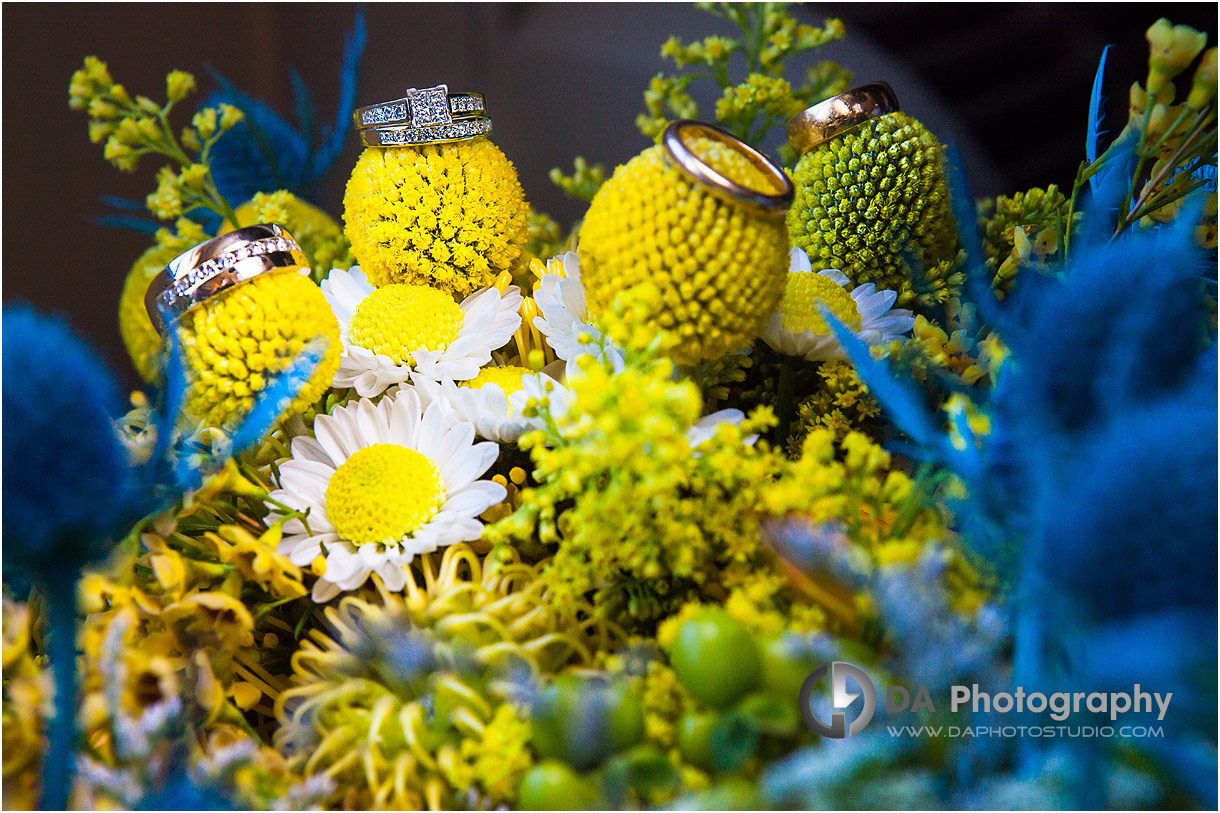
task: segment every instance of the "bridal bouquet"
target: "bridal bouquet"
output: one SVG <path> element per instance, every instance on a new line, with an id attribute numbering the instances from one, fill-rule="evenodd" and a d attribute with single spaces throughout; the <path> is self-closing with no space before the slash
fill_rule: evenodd
<path id="1" fill-rule="evenodd" d="M 640 154 L 611 171 L 580 158 L 552 180 L 588 208 L 570 229 L 529 206 L 511 160 L 495 143 L 496 99 L 440 85 L 358 108 L 353 88 L 366 31 L 359 15 L 345 50 L 340 109 L 332 124 L 290 123 L 228 83 L 188 112 L 195 77 L 172 70 L 162 102 L 124 87 L 95 56 L 70 78 L 70 103 L 120 171 L 157 170 L 145 219 L 132 209 L 111 221 L 149 231 L 150 246 L 131 266 L 117 311 L 123 339 L 145 387 L 121 399 L 114 373 L 62 322 L 17 305 L 4 310 L 3 784 L 5 807 L 367 809 L 1215 807 L 1216 801 L 1216 51 L 1198 31 L 1159 20 L 1150 27 L 1147 76 L 1095 79 L 1079 172 L 1071 182 L 973 202 L 949 149 L 881 82 L 855 84 L 848 69 L 811 55 L 846 32 L 838 20 L 802 25 L 779 4 L 704 6 L 736 34 L 662 45 L 666 69 L 644 89 Z M 341 212 L 327 213 L 309 201 L 353 131 L 365 148 L 350 173 Z M 1132 79 L 1129 119 L 1101 127 L 1102 94 Z M 701 110 L 691 92 L 700 85 L 720 88 L 714 110 Z M 782 124 L 787 142 L 774 156 L 762 152 Z"/>

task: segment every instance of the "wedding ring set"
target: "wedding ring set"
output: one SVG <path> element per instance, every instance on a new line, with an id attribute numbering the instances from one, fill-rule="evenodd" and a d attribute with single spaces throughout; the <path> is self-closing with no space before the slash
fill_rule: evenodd
<path id="1" fill-rule="evenodd" d="M 199 244 L 175 258 L 167 267 L 154 276 L 145 294 L 145 305 L 153 325 L 161 332 L 191 309 L 231 288 L 260 275 L 283 269 L 308 274 L 308 262 L 297 241 L 280 224 L 268 223 L 237 229 Z"/>
<path id="2" fill-rule="evenodd" d="M 409 88 L 403 98 L 355 109 L 353 115 L 363 146 L 375 147 L 414 146 L 465 141 L 488 135 L 491 131 L 491 120 L 487 117 L 485 98 L 479 93 L 450 93 L 447 84 L 421 89 Z"/>
<path id="3" fill-rule="evenodd" d="M 284 268 L 308 274 L 307 259 L 295 239 L 281 225 L 268 223 L 238 229 L 204 242 L 178 256 L 151 281 L 144 300 L 153 325 L 161 332 L 192 308 L 256 276 Z M 709 190 L 715 196 L 763 215 L 781 215 L 793 202 L 795 189 L 789 175 L 763 154 L 723 129 L 695 120 L 677 120 L 668 125 L 660 140 L 667 156 L 680 173 Z M 364 145 L 377 147 L 450 143 L 486 136 L 492 129 L 482 94 L 450 93 L 444 84 L 432 88 L 408 90 L 404 98 L 356 109 L 353 114 Z M 786 122 L 788 140 L 799 155 L 870 120 L 899 110 L 898 99 L 887 83 L 879 82 L 858 87 L 810 107 Z M 684 138 L 692 134 L 723 143 L 743 156 L 768 180 L 770 189 L 755 189 L 742 185 L 719 172 L 692 150 Z"/>

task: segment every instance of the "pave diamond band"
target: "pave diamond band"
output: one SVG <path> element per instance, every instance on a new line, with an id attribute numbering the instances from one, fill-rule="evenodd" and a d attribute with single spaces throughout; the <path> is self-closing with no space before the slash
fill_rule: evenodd
<path id="1" fill-rule="evenodd" d="M 419 127 L 407 127 L 401 126 L 364 129 L 359 132 L 364 145 L 372 147 L 413 146 L 428 144 L 441 144 L 469 140 L 488 135 L 492 129 L 491 120 L 485 117 L 455 121 L 449 124 Z"/>
<path id="2" fill-rule="evenodd" d="M 154 326 L 160 331 L 192 308 L 230 288 L 264 273 L 280 269 L 292 269 L 308 271 L 307 260 L 298 243 L 283 227 L 277 224 L 261 224 L 229 232 L 199 244 L 176 258 L 151 281 L 145 297 L 145 305 Z"/>
<path id="3" fill-rule="evenodd" d="M 409 88 L 403 98 L 355 109 L 353 116 L 358 129 L 388 125 L 399 125 L 417 128 L 436 125 L 447 125 L 459 120 L 475 118 L 486 114 L 485 98 L 479 93 L 449 93 L 445 84 L 422 89 Z"/>

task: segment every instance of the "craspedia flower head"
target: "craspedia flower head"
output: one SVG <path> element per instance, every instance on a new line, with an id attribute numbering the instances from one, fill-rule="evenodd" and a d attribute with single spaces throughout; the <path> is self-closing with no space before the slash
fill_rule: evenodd
<path id="1" fill-rule="evenodd" d="M 594 197 L 581 230 L 580 267 L 590 315 L 596 322 L 610 313 L 619 294 L 651 284 L 657 291 L 645 310 L 651 329 L 673 332 L 677 339 L 674 359 L 686 364 L 720 357 L 750 344 L 757 337 L 782 296 L 787 265 L 787 237 L 782 219 L 768 217 L 714 197 L 706 188 L 686 178 L 672 165 L 661 146 L 653 146 L 619 168 Z M 715 170 L 744 186 L 769 194 L 776 193 L 775 183 L 740 152 L 705 137 L 686 137 L 685 144 Z"/>
<path id="2" fill-rule="evenodd" d="M 155 379 L 160 363 L 158 357 L 163 341 L 150 320 L 145 302 L 145 296 L 153 277 L 184 251 L 194 245 L 207 239 L 207 235 L 199 225 L 184 218 L 178 221 L 175 232 L 165 228 L 157 233 L 157 242 L 140 256 L 129 271 L 121 295 L 119 307 L 119 326 L 121 336 L 136 369 L 144 380 L 151 382 Z"/>
<path id="3" fill-rule="evenodd" d="M 309 382 L 299 392 L 286 412 L 300 412 L 316 401 L 328 389 L 339 364 L 341 348 L 337 321 L 320 289 L 306 277 L 289 269 L 254 277 L 187 312 L 177 325 L 190 385 L 185 408 L 189 414 L 209 425 L 225 427 L 244 416 L 273 377 L 289 366 L 308 341 L 324 336 L 329 344 Z"/>
<path id="4" fill-rule="evenodd" d="M 345 231 L 356 259 L 372 284 L 379 287 L 393 282 L 432 286 L 460 298 L 492 285 L 498 274 L 511 270 L 520 258 L 528 235 L 528 206 L 514 166 L 494 144 L 483 138 L 472 141 L 420 147 L 367 148 L 359 159 L 347 185 L 344 201 Z"/>
<path id="5" fill-rule="evenodd" d="M 113 376 L 92 351 L 59 320 L 40 316 L 27 307 L 8 307 L 3 312 L 3 373 L 6 383 L 3 401 L 3 457 L 5 569 L 15 564 L 36 573 L 47 568 L 77 566 L 103 553 L 109 540 L 118 536 L 132 502 L 134 478 L 112 420 L 121 403 Z"/>
<path id="6" fill-rule="evenodd" d="M 954 258 L 956 240 L 939 141 L 918 120 L 898 112 L 875 118 L 811 149 L 798 160 L 793 173 L 797 189 L 795 201 L 788 213 L 788 228 L 792 244 L 805 250 L 816 267 L 838 267 L 857 285 L 868 282 L 898 292 L 897 305 L 932 304 L 950 296 L 947 261 Z M 911 268 L 906 257 L 910 256 L 923 267 Z"/>
<path id="7" fill-rule="evenodd" d="M 130 270 L 124 284 L 119 303 L 119 329 L 124 343 L 138 373 L 146 381 L 153 381 L 157 373 L 159 352 L 162 346 L 162 339 L 149 318 L 145 303 L 145 295 L 154 276 L 168 265 L 182 251 L 174 246 L 159 244 L 151 247 L 140 256 Z"/>
<path id="8" fill-rule="evenodd" d="M 224 233 L 241 227 L 264 223 L 278 223 L 292 234 L 309 261 L 309 265 L 316 273 L 324 274 L 333 268 L 348 269 L 354 262 L 350 245 L 340 225 L 326 212 L 285 190 L 269 193 L 260 192 L 235 210 L 239 225 L 225 223 L 219 233 Z"/>

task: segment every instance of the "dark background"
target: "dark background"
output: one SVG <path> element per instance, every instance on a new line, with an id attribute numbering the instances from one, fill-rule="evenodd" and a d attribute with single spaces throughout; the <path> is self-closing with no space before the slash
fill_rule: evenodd
<path id="1" fill-rule="evenodd" d="M 104 212 L 102 195 L 141 199 L 154 188 L 158 160 L 147 160 L 133 176 L 112 168 L 86 136 L 87 115 L 67 108 L 68 79 L 90 53 L 108 61 L 112 75 L 132 92 L 164 99 L 164 75 L 173 67 L 195 72 L 202 91 L 182 106 L 192 109 L 214 86 L 204 67 L 209 64 L 287 117 L 291 101 L 287 65 L 295 65 L 312 88 L 323 120 L 334 120 L 343 33 L 351 28 L 354 6 L 334 4 L 6 4 L 3 16 L 3 301 L 33 301 L 39 308 L 67 313 L 75 327 L 135 384 L 117 328 L 117 301 L 126 272 L 152 239 L 144 234 L 91 224 L 91 218 Z M 1090 89 L 1102 47 L 1112 42 L 1106 86 L 1114 129 L 1125 121 L 1127 88 L 1146 74 L 1145 28 L 1160 16 L 1210 32 L 1213 45 L 1217 4 L 824 4 L 796 8 L 798 19 L 814 24 L 837 15 L 847 27 L 847 39 L 796 59 L 788 77 L 797 80 L 804 66 L 828 57 L 855 71 L 859 83 L 883 78 L 895 87 L 904 108 L 961 151 L 973 192 L 979 197 L 1053 183 L 1069 186 L 1083 152 Z M 689 39 L 727 30 L 725 23 L 684 4 L 374 4 L 366 7 L 368 35 L 357 98 L 362 105 L 399 97 L 407 86 L 439 85 L 486 93 L 497 143 L 518 167 L 528 200 L 566 224 L 581 212 L 546 179 L 551 166 L 569 167 L 575 154 L 614 167 L 648 145 L 633 125 L 649 77 L 673 66 L 660 60 L 657 50 L 670 33 Z M 344 183 L 360 149 L 353 136 L 326 182 L 326 208 L 338 218 Z"/>

